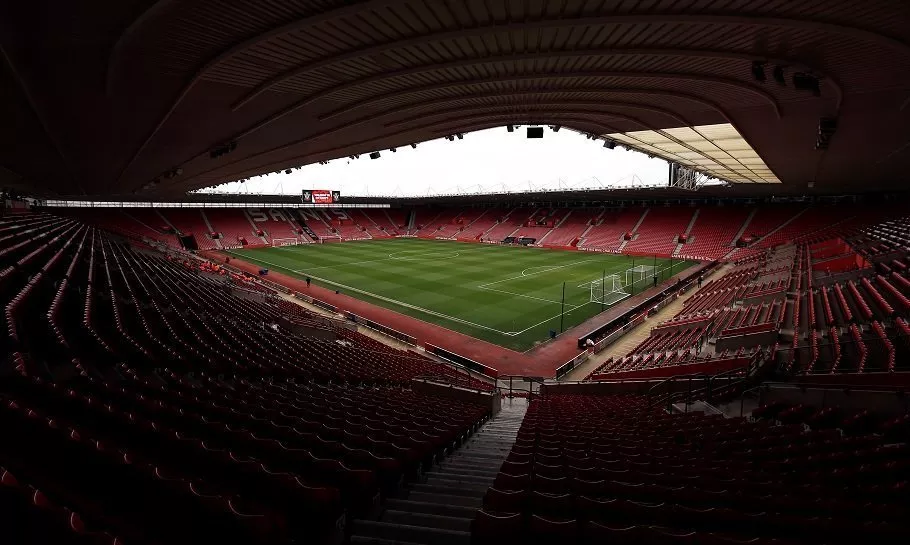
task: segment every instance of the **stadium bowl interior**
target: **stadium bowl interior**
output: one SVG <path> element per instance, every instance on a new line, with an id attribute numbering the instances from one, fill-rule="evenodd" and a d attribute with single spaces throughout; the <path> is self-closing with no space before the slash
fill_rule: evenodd
<path id="1" fill-rule="evenodd" d="M 238 0 L 33 1 L 0 3 L 0 293 L 4 325 L 0 334 L 0 543 L 105 545 L 358 543 L 395 544 L 591 543 L 676 544 L 905 543 L 910 532 L 910 324 L 910 210 L 908 196 L 910 97 L 910 3 L 885 0 L 605 2 Z M 492 128 L 510 130 L 557 127 L 669 161 L 668 186 L 468 195 L 380 198 L 311 189 L 304 196 L 199 194 L 195 190 L 265 174 Z"/>

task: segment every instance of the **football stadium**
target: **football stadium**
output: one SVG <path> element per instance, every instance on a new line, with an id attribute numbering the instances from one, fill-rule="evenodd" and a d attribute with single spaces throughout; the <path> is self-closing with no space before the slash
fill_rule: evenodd
<path id="1" fill-rule="evenodd" d="M 0 425 L 0 543 L 15 545 L 500 545 L 504 543 L 662 545 L 841 545 L 906 543 L 910 537 L 910 76 L 910 3 L 889 1 L 461 2 L 434 0 L 239 0 L 11 1 L 0 3 Z"/>

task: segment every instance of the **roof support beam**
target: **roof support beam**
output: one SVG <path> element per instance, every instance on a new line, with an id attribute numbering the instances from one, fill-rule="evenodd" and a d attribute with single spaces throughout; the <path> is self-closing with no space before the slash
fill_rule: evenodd
<path id="1" fill-rule="evenodd" d="M 428 34 L 358 49 L 299 65 L 283 72 L 260 84 L 237 103 L 234 108 L 243 106 L 264 92 L 284 82 L 311 71 L 360 58 L 378 56 L 397 49 L 426 45 L 437 42 L 484 35 L 492 31 L 524 32 L 578 26 L 599 26 L 672 23 L 693 25 L 702 24 L 787 28 L 804 31 L 814 31 L 837 34 L 869 42 L 910 55 L 910 46 L 901 40 L 856 27 L 808 20 L 750 15 L 724 15 L 649 14 L 645 15 L 618 15 L 563 18 L 515 23 L 507 25 L 495 24 Z"/>

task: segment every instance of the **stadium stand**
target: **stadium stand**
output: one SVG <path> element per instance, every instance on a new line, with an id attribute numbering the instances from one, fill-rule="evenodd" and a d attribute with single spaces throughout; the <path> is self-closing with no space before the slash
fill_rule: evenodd
<path id="1" fill-rule="evenodd" d="M 227 249 L 245 246 L 256 246 L 263 245 L 267 242 L 261 237 L 257 235 L 257 229 L 243 209 L 208 209 L 205 213 L 214 231 L 221 234 L 221 241 L 222 247 Z"/>
<path id="2" fill-rule="evenodd" d="M 174 227 L 179 234 L 186 236 L 192 236 L 200 249 L 211 250 L 218 247 L 210 235 L 212 231 L 206 223 L 203 209 L 167 209 L 160 211 L 162 215 L 169 224 Z"/>
<path id="3" fill-rule="evenodd" d="M 418 220 L 417 225 L 419 229 L 413 233 L 422 238 L 448 238 L 452 236 L 457 232 L 459 224 L 455 222 L 462 210 L 457 209 L 446 208 L 444 209 L 430 209 L 425 212 L 418 212 Z M 420 218 L 425 218 L 427 223 L 422 223 Z"/>
<path id="4" fill-rule="evenodd" d="M 891 485 L 906 478 L 908 453 L 905 419 L 865 428 L 854 413 L 777 405 L 755 411 L 756 421 L 698 413 L 670 415 L 641 395 L 588 395 L 552 394 L 531 405 L 508 456 L 483 499 L 483 507 L 473 522 L 474 543 L 497 543 L 506 535 L 535 542 L 634 543 L 847 543 L 866 540 L 878 543 L 896 543 L 905 536 L 905 489 Z"/>
<path id="5" fill-rule="evenodd" d="M 277 326 L 289 303 L 255 302 L 234 296 L 211 270 L 134 247 L 73 219 L 34 215 L 3 222 L 6 246 L 0 255 L 0 294 L 5 306 L 4 351 L 17 373 L 4 372 L 1 417 L 6 432 L 33 438 L 27 442 L 5 442 L 0 452 L 5 494 L 22 494 L 14 488 L 33 484 L 49 510 L 22 519 L 23 529 L 44 517 L 59 517 L 45 531 L 56 532 L 70 520 L 74 544 L 83 532 L 83 518 L 131 542 L 191 542 L 217 538 L 226 543 L 289 543 L 305 534 L 327 538 L 345 512 L 361 514 L 375 502 L 377 492 L 394 488 L 402 477 L 473 428 L 489 410 L 477 405 L 434 398 L 408 390 L 411 378 L 421 377 L 488 390 L 491 385 L 416 354 L 395 349 L 341 327 L 334 342 L 297 336 Z M 54 500 L 79 509 L 54 513 Z M 295 305 L 294 316 L 305 319 L 309 314 Z M 308 515 L 292 516 L 290 504 Z"/>
<path id="6" fill-rule="evenodd" d="M 647 209 L 634 208 L 619 210 L 607 210 L 581 238 L 577 247 L 587 249 L 594 249 L 606 251 L 616 251 L 622 249 L 626 242 L 623 236 L 630 236 L 635 227 L 646 213 Z"/>
<path id="7" fill-rule="evenodd" d="M 16 545 L 475 545 L 581 543 L 588 545 L 841 545 L 905 543 L 910 532 L 910 256 L 907 119 L 910 91 L 910 3 L 885 0 L 678 2 L 446 2 L 202 0 L 98 2 L 0 1 L 0 304 L 0 543 Z M 594 338 L 538 324 L 554 337 L 521 354 L 398 313 L 415 331 L 400 332 L 375 321 L 392 310 L 326 287 L 321 278 L 295 292 L 302 281 L 255 265 L 217 250 L 394 236 L 542 246 L 704 262 L 627 295 L 620 274 L 608 277 L 620 300 L 586 322 Z M 390 165 L 436 148 L 453 150 L 483 129 L 565 165 L 551 139 L 572 138 L 601 154 L 573 167 L 613 178 L 509 180 L 519 170 L 491 146 L 477 159 L 478 175 L 455 180 L 426 169 L 427 195 L 366 196 L 319 189 L 301 209 L 301 195 L 258 195 L 254 183 L 231 195 L 220 191 L 268 174 L 295 185 L 294 172 L 313 164 Z M 547 263 L 553 252 L 527 250 L 538 261 L 506 281 L 556 270 L 576 302 L 596 303 L 595 284 Z M 622 172 L 625 153 L 641 153 L 668 176 Z M 487 355 L 522 376 L 471 374 Z M 352 187 L 353 180 L 306 175 L 306 187 Z M 556 306 L 554 292 L 500 294 Z M 477 254 L 514 255 L 525 250 L 476 247 Z M 308 249 L 355 254 L 364 244 Z M 623 257 L 578 255 L 578 261 L 625 262 Z M 409 282 L 409 259 L 399 259 L 395 274 Z M 441 348 L 416 335 L 451 335 Z M 431 196 L 444 185 L 457 187 L 458 195 Z"/>
<path id="8" fill-rule="evenodd" d="M 528 218 L 528 211 L 525 209 L 510 209 L 501 213 L 497 218 L 497 223 L 490 229 L 482 235 L 482 240 L 494 242 L 499 242 L 514 234 Z"/>
<path id="9" fill-rule="evenodd" d="M 624 246 L 624 251 L 634 255 L 671 255 L 678 244 L 678 237 L 686 231 L 687 227 L 693 219 L 695 211 L 691 208 L 677 207 L 651 207 L 643 220 L 632 233 L 632 239 Z"/>
<path id="10" fill-rule="evenodd" d="M 546 247 L 564 248 L 577 246 L 582 236 L 593 226 L 595 221 L 603 214 L 603 209 L 597 208 L 592 209 L 570 209 L 567 214 L 562 223 L 557 225 L 546 239 L 541 243 Z"/>
<path id="11" fill-rule="evenodd" d="M 534 399 L 514 441 L 496 438 L 503 462 L 477 456 L 493 438 L 496 420 L 473 440 L 468 438 L 491 414 L 489 407 L 411 389 L 414 380 L 428 380 L 473 391 L 492 391 L 494 385 L 412 351 L 395 349 L 278 297 L 269 287 L 183 253 L 161 254 L 95 227 L 122 215 L 109 210 L 90 225 L 71 215 L 23 214 L 0 220 L 0 289 L 6 322 L 1 348 L 9 355 L 0 394 L 4 428 L 34 438 L 0 448 L 5 504 L 23 511 L 58 505 L 24 517 L 15 528 L 31 536 L 60 535 L 64 543 L 191 542 L 213 535 L 228 543 L 292 543 L 305 535 L 318 542 L 334 543 L 347 523 L 356 540 L 415 538 L 418 544 L 439 539 L 439 516 L 449 516 L 460 538 L 485 544 L 505 529 L 536 541 L 629 532 L 636 544 L 668 536 L 688 542 L 770 539 L 831 543 L 865 531 L 886 543 L 902 530 L 900 493 L 880 497 L 872 508 L 886 513 L 867 528 L 846 517 L 835 527 L 811 517 L 832 518 L 847 500 L 867 505 L 879 483 L 864 469 L 848 492 L 796 510 L 754 487 L 782 479 L 782 465 L 745 468 L 792 456 L 793 444 L 810 461 L 821 452 L 861 461 L 824 467 L 848 475 L 873 462 L 891 470 L 907 458 L 901 447 L 883 450 L 882 433 L 892 438 L 900 427 L 885 426 L 844 437 L 815 435 L 832 431 L 830 413 L 792 407 L 772 422 L 758 409 L 759 421 L 670 414 L 647 396 L 552 394 Z M 585 378 L 591 386 L 626 380 L 659 380 L 683 374 L 721 375 L 750 384 L 768 371 L 782 377 L 870 376 L 908 372 L 910 283 L 898 242 L 876 240 L 876 233 L 902 232 L 904 223 L 881 219 L 872 225 L 857 222 L 836 237 L 774 246 L 737 260 L 688 298 L 674 317 L 651 326 L 650 334 L 627 354 L 607 359 Z M 672 457 L 673 471 L 658 478 L 624 454 L 618 459 L 575 411 L 601 422 L 611 413 L 610 437 L 635 426 L 640 453 Z M 252 220 L 242 209 L 213 213 L 184 210 L 216 225 L 240 217 L 252 231 Z M 656 214 L 659 237 L 677 228 L 691 208 Z M 830 481 L 827 472 L 799 478 L 785 473 L 808 497 Z M 719 218 L 727 245 L 748 216 L 745 210 Z M 330 332 L 334 340 L 301 335 L 287 328 L 296 324 Z M 468 441 L 477 448 L 437 465 L 444 452 Z M 737 483 L 705 485 L 737 463 Z M 179 233 L 196 227 L 185 217 L 161 214 Z M 735 492 L 722 511 L 708 498 L 722 490 Z M 683 461 L 690 443 L 711 466 Z M 45 472 L 49 452 L 65 453 L 66 461 Z M 387 500 L 389 508 L 374 522 L 379 504 L 403 490 L 408 499 Z M 699 239 L 698 219 L 712 222 L 715 214 L 699 212 L 690 234 Z M 854 430 L 855 414 L 842 411 L 841 425 Z M 130 491 L 168 500 L 162 505 L 140 500 Z M 723 395 L 738 396 L 746 386 L 721 388 Z M 758 456 L 754 447 L 727 447 L 741 442 L 771 450 Z M 637 223 L 644 213 L 637 211 L 622 221 Z M 421 472 L 430 470 L 430 481 L 419 485 Z M 563 415 L 555 427 L 544 415 Z M 113 475 L 111 485 L 91 484 Z M 199 526 L 179 532 L 190 519 Z M 838 258 L 849 266 L 830 269 Z M 140 211 L 147 224 L 156 216 Z"/>
<path id="12" fill-rule="evenodd" d="M 454 237 L 456 240 L 465 241 L 473 241 L 477 240 L 488 230 L 493 226 L 495 220 L 493 220 L 497 211 L 496 209 L 470 209 L 465 211 L 458 216 L 459 222 L 458 230 Z"/>
<path id="13" fill-rule="evenodd" d="M 698 215 L 683 247 L 676 254 L 706 259 L 716 260 L 725 256 L 735 248 L 735 237 L 741 229 L 745 227 L 744 223 L 749 217 L 752 210 L 744 207 L 701 207 L 698 211 Z"/>
<path id="14" fill-rule="evenodd" d="M 352 214 L 353 221 L 358 225 L 364 228 L 365 232 L 369 234 L 370 238 L 385 238 L 393 236 L 398 232 L 389 224 L 388 218 L 380 216 L 377 218 L 369 214 L 367 209 L 355 209 Z"/>

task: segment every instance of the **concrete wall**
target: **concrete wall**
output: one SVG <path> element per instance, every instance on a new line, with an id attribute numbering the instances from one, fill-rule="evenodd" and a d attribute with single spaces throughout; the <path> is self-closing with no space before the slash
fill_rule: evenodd
<path id="1" fill-rule="evenodd" d="M 494 416 L 500 411 L 501 405 L 501 396 L 496 392 L 486 392 L 458 387 L 451 385 L 438 383 L 422 379 L 413 379 L 411 383 L 411 388 L 416 392 L 422 393 L 459 401 L 475 403 L 488 407 Z"/>
<path id="2" fill-rule="evenodd" d="M 718 354 L 726 350 L 731 351 L 735 351 L 741 348 L 752 348 L 759 345 L 773 345 L 778 339 L 778 330 L 775 328 L 769 331 L 758 332 L 724 337 L 717 337 L 715 345 L 715 350 Z"/>
<path id="3" fill-rule="evenodd" d="M 572 382 L 546 383 L 541 388 L 541 395 L 579 394 L 596 395 L 637 394 L 647 394 L 653 387 L 660 385 L 655 391 L 662 395 L 671 392 L 684 392 L 690 389 L 695 390 L 705 387 L 707 379 L 701 378 L 694 378 L 690 381 L 685 378 L 679 378 L 671 382 L 667 382 L 663 379 L 645 380 L 627 380 L 592 382 Z M 728 381 L 740 379 L 732 377 L 722 377 L 714 381 L 714 387 L 721 387 Z"/>
<path id="4" fill-rule="evenodd" d="M 785 402 L 791 404 L 803 404 L 819 408 L 832 407 L 839 407 L 850 410 L 869 410 L 881 414 L 897 416 L 907 413 L 910 409 L 910 397 L 891 391 L 864 390 L 861 386 L 854 389 L 800 387 L 795 385 L 769 385 L 768 389 L 763 389 L 761 395 L 761 403 L 766 404 L 777 402 Z"/>

